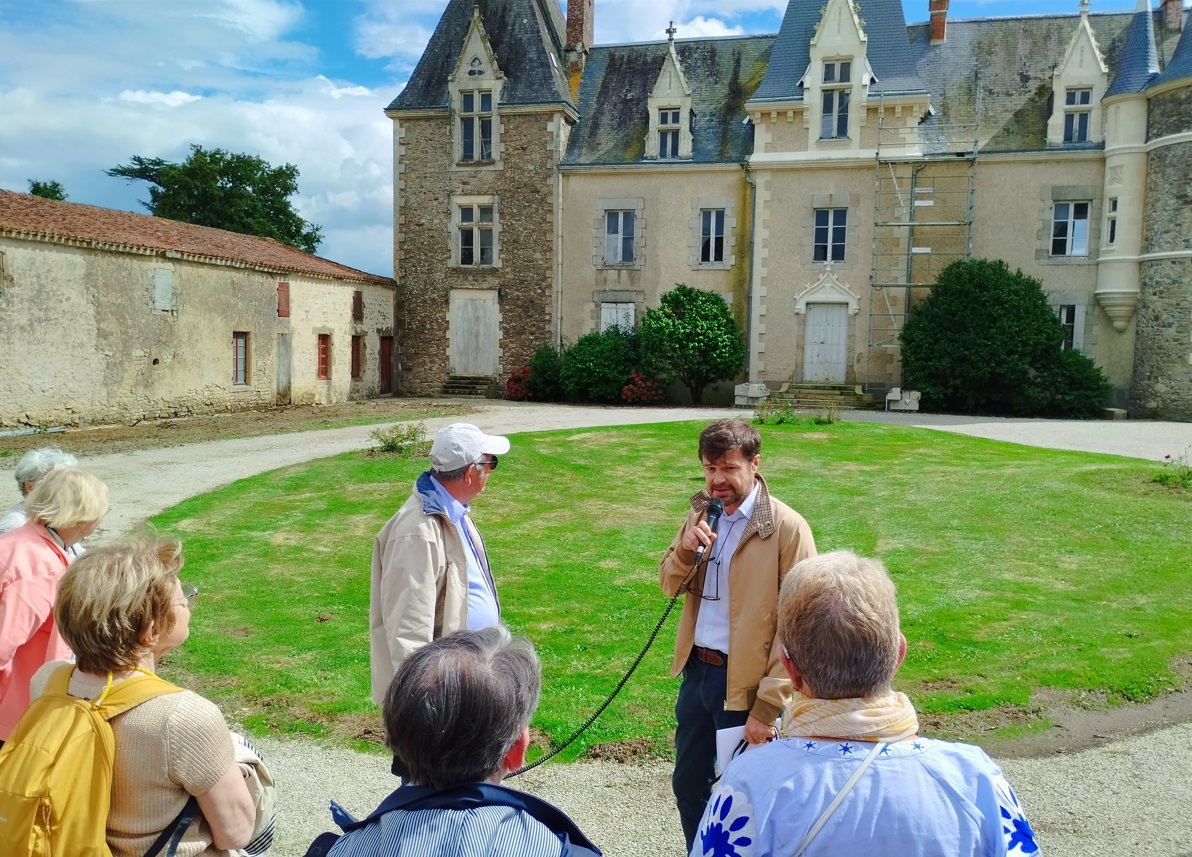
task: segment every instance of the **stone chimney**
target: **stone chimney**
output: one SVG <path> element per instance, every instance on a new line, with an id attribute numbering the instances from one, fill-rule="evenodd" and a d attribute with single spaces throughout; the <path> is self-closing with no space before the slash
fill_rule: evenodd
<path id="1" fill-rule="evenodd" d="M 578 102 L 578 92 L 589 49 L 593 44 L 594 21 L 594 0 L 567 0 L 567 17 L 566 44 L 564 49 L 566 68 L 573 99 Z"/>
<path id="2" fill-rule="evenodd" d="M 585 51 L 593 45 L 594 20 L 594 0 L 567 0 L 567 20 L 566 39 L 568 48 L 575 47 L 582 45 Z"/>
<path id="3" fill-rule="evenodd" d="M 930 24 L 930 44 L 935 45 L 941 44 L 945 41 L 946 33 L 946 18 L 950 0 L 929 0 Z"/>
<path id="4" fill-rule="evenodd" d="M 1162 4 L 1163 14 L 1163 25 L 1165 29 L 1178 31 L 1183 29 L 1184 13 L 1182 4 L 1182 0 L 1163 0 Z"/>

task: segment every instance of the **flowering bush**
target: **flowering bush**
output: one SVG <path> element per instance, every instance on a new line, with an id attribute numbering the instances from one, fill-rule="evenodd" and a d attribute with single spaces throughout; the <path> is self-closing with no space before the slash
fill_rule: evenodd
<path id="1" fill-rule="evenodd" d="M 529 399 L 531 394 L 530 385 L 531 368 L 527 366 L 514 370 L 507 378 L 505 393 L 505 399 L 521 401 Z"/>
<path id="2" fill-rule="evenodd" d="M 621 398 L 625 403 L 633 405 L 650 405 L 662 403 L 664 395 L 662 385 L 656 380 L 633 370 L 630 374 L 629 383 L 624 386 L 621 393 Z"/>

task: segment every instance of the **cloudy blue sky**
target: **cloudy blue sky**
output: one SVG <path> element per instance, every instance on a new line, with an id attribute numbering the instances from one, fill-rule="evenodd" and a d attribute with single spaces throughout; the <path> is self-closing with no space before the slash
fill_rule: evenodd
<path id="1" fill-rule="evenodd" d="M 106 176 L 103 171 L 136 155 L 182 160 L 192 143 L 258 155 L 274 164 L 293 163 L 300 169 L 298 208 L 303 217 L 324 227 L 320 255 L 374 273 L 392 275 L 392 148 L 390 123 L 381 111 L 402 88 L 446 5 L 446 0 L 0 0 L 0 188 L 27 191 L 29 178 L 63 183 L 71 201 L 142 212 L 148 186 Z M 777 32 L 786 0 L 596 0 L 596 41 L 606 43 L 659 39 L 672 19 L 683 36 Z M 1078 12 L 1078 0 L 951 0 L 952 18 Z M 927 20 L 927 0 L 903 0 L 908 22 Z M 1093 12 L 1135 8 L 1136 0 L 1093 0 Z"/>

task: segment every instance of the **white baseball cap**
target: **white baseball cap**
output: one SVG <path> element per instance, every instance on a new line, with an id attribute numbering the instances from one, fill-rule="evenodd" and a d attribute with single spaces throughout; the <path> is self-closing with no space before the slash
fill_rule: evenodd
<path id="1" fill-rule="evenodd" d="M 491 436 L 483 433 L 477 426 L 467 423 L 455 423 L 439 431 L 434 441 L 429 455 L 429 459 L 433 469 L 440 472 L 448 472 L 462 468 L 468 465 L 479 463 L 485 455 L 504 455 L 510 450 L 510 441 L 505 436 Z"/>

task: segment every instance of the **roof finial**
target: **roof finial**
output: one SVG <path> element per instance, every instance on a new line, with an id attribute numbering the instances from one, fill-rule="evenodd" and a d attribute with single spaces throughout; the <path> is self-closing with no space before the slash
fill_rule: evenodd
<path id="1" fill-rule="evenodd" d="M 669 41 L 673 42 L 675 34 L 677 31 L 672 20 L 669 27 L 664 31 L 667 33 Z"/>
<path id="2" fill-rule="evenodd" d="M 1088 15 L 1090 6 L 1090 0 L 1080 0 L 1079 7 L 1080 5 L 1080 14 L 1085 17 Z"/>

